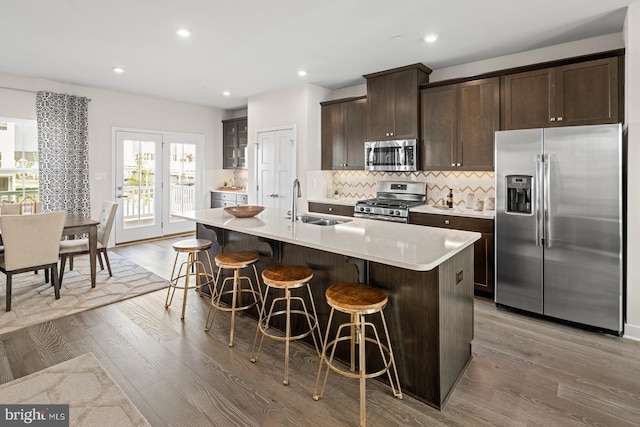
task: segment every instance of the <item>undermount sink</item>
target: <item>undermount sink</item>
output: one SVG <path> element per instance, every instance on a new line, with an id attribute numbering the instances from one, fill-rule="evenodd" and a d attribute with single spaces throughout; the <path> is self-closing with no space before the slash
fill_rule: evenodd
<path id="1" fill-rule="evenodd" d="M 324 226 L 330 226 L 345 223 L 351 220 L 346 220 L 330 219 L 305 215 L 300 215 L 302 216 L 297 216 L 297 220 L 304 223 L 317 225 Z"/>

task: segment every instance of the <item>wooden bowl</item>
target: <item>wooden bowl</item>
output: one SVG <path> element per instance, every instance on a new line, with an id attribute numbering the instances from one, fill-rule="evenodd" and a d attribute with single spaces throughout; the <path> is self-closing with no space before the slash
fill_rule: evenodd
<path id="1" fill-rule="evenodd" d="M 265 208 L 262 206 L 250 206 L 252 205 L 246 206 L 237 206 L 225 207 L 224 210 L 228 213 L 236 217 L 241 218 L 245 218 L 252 217 L 262 212 Z"/>

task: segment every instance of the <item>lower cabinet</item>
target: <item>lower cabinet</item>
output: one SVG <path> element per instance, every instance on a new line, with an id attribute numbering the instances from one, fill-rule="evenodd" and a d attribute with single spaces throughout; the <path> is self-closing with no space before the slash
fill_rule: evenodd
<path id="1" fill-rule="evenodd" d="M 473 218 L 467 217 L 432 214 L 416 213 L 412 212 L 410 215 L 410 223 L 420 225 L 471 231 L 481 233 L 481 238 L 474 245 L 474 289 L 476 295 L 490 298 L 494 298 L 494 250 L 493 235 L 494 221 L 490 219 Z"/>
<path id="2" fill-rule="evenodd" d="M 211 208 L 228 207 L 230 206 L 247 205 L 248 199 L 247 194 L 240 194 L 232 192 L 222 191 L 211 191 Z"/>
<path id="3" fill-rule="evenodd" d="M 354 206 L 332 204 L 326 203 L 308 202 L 308 208 L 309 212 L 329 214 L 344 216 L 353 216 L 354 210 Z"/>

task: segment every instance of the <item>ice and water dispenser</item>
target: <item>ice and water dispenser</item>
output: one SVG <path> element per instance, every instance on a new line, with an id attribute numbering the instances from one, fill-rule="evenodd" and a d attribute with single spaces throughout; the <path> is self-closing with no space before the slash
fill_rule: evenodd
<path id="1" fill-rule="evenodd" d="M 509 175 L 506 178 L 507 182 L 506 213 L 528 214 L 532 214 L 532 185 L 533 177 L 524 175 Z"/>

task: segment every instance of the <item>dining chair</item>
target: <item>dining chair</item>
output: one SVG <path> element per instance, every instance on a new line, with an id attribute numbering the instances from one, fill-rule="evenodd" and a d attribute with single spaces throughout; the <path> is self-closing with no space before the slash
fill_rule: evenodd
<path id="1" fill-rule="evenodd" d="M 18 203 L 10 203 L 2 202 L 0 209 L 0 215 L 17 215 L 31 213 L 41 213 L 42 209 L 42 205 L 40 201 L 35 201 L 30 197 L 26 197 L 22 202 Z"/>
<path id="2" fill-rule="evenodd" d="M 44 214 L 24 215 L 0 215 L 0 229 L 4 246 L 4 252 L 0 257 L 0 269 L 6 276 L 6 312 L 11 311 L 12 278 L 15 274 L 42 269 L 50 270 L 56 299 L 60 298 L 57 263 L 59 257 L 60 243 L 66 216 L 66 212 L 53 212 Z"/>
<path id="3" fill-rule="evenodd" d="M 103 201 L 99 217 L 100 223 L 97 228 L 97 256 L 101 269 L 104 270 L 103 258 L 108 270 L 110 278 L 112 273 L 107 252 L 107 248 L 110 235 L 113 225 L 118 204 L 110 201 Z M 67 258 L 70 258 L 70 269 L 72 269 L 74 256 L 84 254 L 88 254 L 90 251 L 88 238 L 78 239 L 64 240 L 60 242 L 60 256 L 61 260 L 59 278 L 60 284 L 62 284 Z"/>

